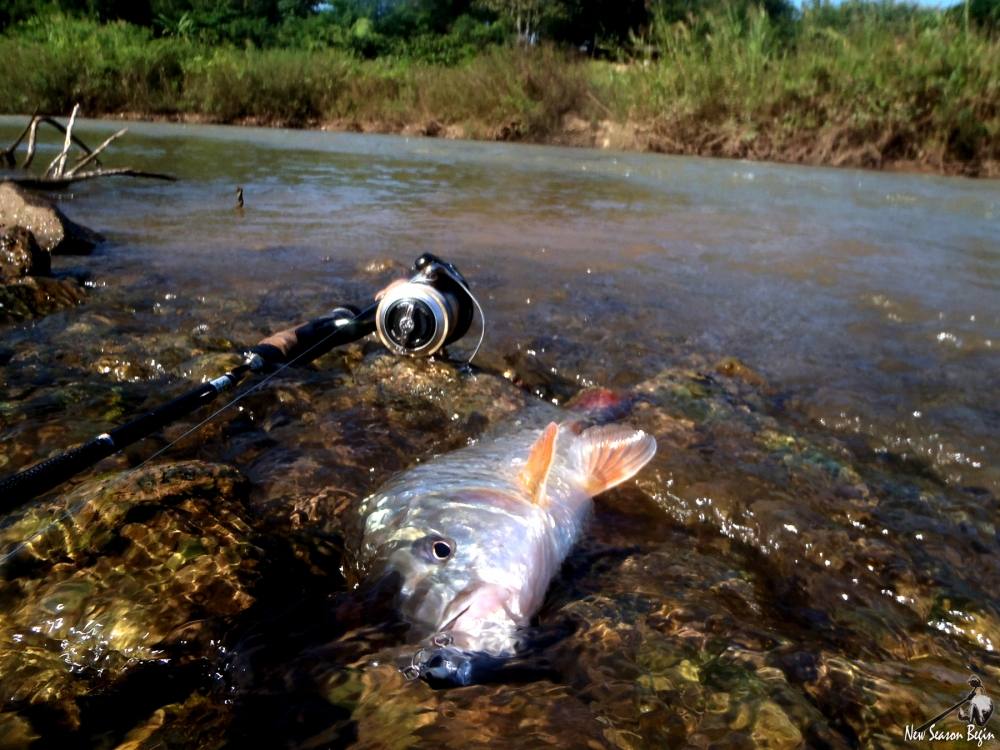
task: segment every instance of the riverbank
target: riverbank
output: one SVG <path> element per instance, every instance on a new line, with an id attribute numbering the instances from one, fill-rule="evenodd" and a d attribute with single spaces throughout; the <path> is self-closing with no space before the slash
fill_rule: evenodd
<path id="1" fill-rule="evenodd" d="M 185 113 L 168 115 L 138 112 L 117 112 L 96 115 L 101 118 L 126 122 L 171 122 L 189 124 L 219 124 L 240 127 L 270 127 L 417 137 L 521 143 L 716 158 L 817 166 L 870 169 L 891 172 L 1000 179 L 1000 160 L 968 162 L 948 160 L 938 152 L 918 158 L 889 158 L 879 151 L 878 144 L 862 143 L 852 147 L 849 143 L 838 143 L 837 132 L 821 140 L 814 140 L 804 134 L 798 143 L 778 144 L 765 139 L 752 143 L 743 138 L 708 132 L 691 132 L 687 141 L 655 132 L 650 124 L 604 120 L 587 121 L 573 115 L 568 115 L 561 128 L 544 136 L 524 137 L 503 126 L 491 129 L 480 122 L 471 131 L 461 124 L 444 125 L 435 119 L 402 123 L 398 121 L 360 121 L 355 119 L 319 120 L 291 123 L 279 119 L 265 119 L 255 116 L 224 120 L 200 114 Z"/>
<path id="2" fill-rule="evenodd" d="M 300 50 L 215 47 L 176 37 L 156 38 L 131 25 L 64 20 L 42 31 L 0 37 L 0 53 L 9 71 L 0 82 L 0 110 L 7 112 L 67 112 L 78 101 L 88 116 L 116 117 L 314 128 L 568 145 L 823 165 L 914 170 L 995 178 L 1000 172 L 1000 39 L 963 27 L 941 14 L 895 26 L 864 18 L 836 30 L 804 19 L 793 43 L 779 39 L 780 31 L 762 12 L 745 17 L 709 16 L 696 33 L 682 23 L 655 28 L 655 59 L 625 64 L 591 60 L 549 47 L 493 46 L 453 66 L 393 58 L 361 59 L 339 49 Z"/>

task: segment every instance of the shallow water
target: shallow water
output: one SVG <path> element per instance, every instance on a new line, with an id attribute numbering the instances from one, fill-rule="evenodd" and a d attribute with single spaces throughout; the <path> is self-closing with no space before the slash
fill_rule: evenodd
<path id="1" fill-rule="evenodd" d="M 672 393 L 654 404 L 680 420 L 676 382 L 664 391 L 662 375 L 736 356 L 764 379 L 750 378 L 751 392 L 708 388 L 709 410 L 687 412 L 697 438 L 661 439 L 661 451 L 674 451 L 636 489 L 614 493 L 551 596 L 550 619 L 577 618 L 578 635 L 548 655 L 558 673 L 521 687 L 424 694 L 397 680 L 392 670 L 337 671 L 364 649 L 328 646 L 306 622 L 322 605 L 283 602 L 286 615 L 239 617 L 217 631 L 252 655 L 221 666 L 251 675 L 227 687 L 241 711 L 220 721 L 231 739 L 261 731 L 251 709 L 289 684 L 282 735 L 290 742 L 338 743 L 352 736 L 368 746 L 455 743 L 463 730 L 482 744 L 530 725 L 532 742 L 622 746 L 765 746 L 891 744 L 899 737 L 845 685 L 875 685 L 872 692 L 932 690 L 895 663 L 860 677 L 850 672 L 886 656 L 866 653 L 866 638 L 899 659 L 934 656 L 939 681 L 961 678 L 962 656 L 994 671 L 996 567 L 973 576 L 957 558 L 963 538 L 987 559 L 996 553 L 995 509 L 1000 483 L 1000 182 L 535 147 L 261 129 L 133 123 L 108 162 L 179 175 L 178 184 L 122 179 L 83 184 L 59 196 L 65 212 L 110 240 L 91 257 L 56 259 L 55 270 L 86 273 L 90 290 L 85 306 L 0 332 L 3 372 L 0 472 L 15 470 L 107 427 L 155 398 L 225 369 L 225 351 L 345 302 L 360 302 L 426 249 L 457 263 L 480 296 L 489 318 L 481 364 L 497 372 L 506 369 L 547 398 L 564 399 L 576 384 Z M 233 463 L 248 476 L 253 507 L 265 519 L 288 517 L 340 530 L 335 509 L 415 461 L 460 444 L 483 426 L 473 418 L 478 392 L 456 391 L 468 404 L 431 399 L 438 411 L 424 422 L 392 404 L 413 397 L 397 364 L 400 392 L 369 413 L 335 391 L 367 366 L 328 357 L 326 368 L 291 377 L 167 456 Z M 844 586 L 863 586 L 868 543 L 847 533 L 858 524 L 883 524 L 891 549 L 878 559 L 904 569 L 914 599 L 934 602 L 899 619 L 880 610 L 828 621 Z M 705 627 L 698 653 L 720 655 L 706 642 L 720 639 L 771 659 L 745 679 L 681 651 Z M 803 545 L 836 561 L 832 580 L 793 572 L 799 553 L 788 552 L 787 527 L 817 535 Z M 796 460 L 834 454 L 854 490 L 795 474 Z M 92 711 L 87 737 L 111 747 L 133 729 Z M 783 481 L 743 457 L 763 443 L 793 468 Z M 722 620 L 709 628 L 715 608 L 744 600 L 760 630 Z M 216 715 L 227 702 L 209 694 L 201 708 L 181 689 L 134 713 L 175 702 Z M 282 569 L 259 562 L 258 602 L 268 602 Z M 98 142 L 119 124 L 83 122 L 78 134 Z M 330 667 L 306 687 L 289 676 L 318 661 Z M 306 585 L 307 598 L 343 591 L 342 581 Z M 927 506 L 936 523 L 912 531 L 908 517 Z M 157 447 L 155 440 L 108 467 L 136 463 Z M 0 117 L 0 142 L 14 137 L 22 122 Z M 965 639 L 952 632 L 965 615 L 976 622 Z M 910 532 L 941 537 L 924 551 Z M 246 209 L 233 210 L 235 186 L 245 189 Z M 747 426 L 739 415 L 759 410 L 767 419 Z M 44 744 L 77 734 L 46 734 L 32 718 Z M 789 675 L 812 669 L 822 677 L 796 681 Z M 778 573 L 803 584 L 762 583 Z M 432 439 L 425 434 L 452 419 L 455 425 Z M 668 592 L 706 589 L 691 600 Z"/>

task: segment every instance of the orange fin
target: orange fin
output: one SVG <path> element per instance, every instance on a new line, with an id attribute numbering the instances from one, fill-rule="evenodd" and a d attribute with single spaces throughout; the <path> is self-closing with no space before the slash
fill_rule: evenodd
<path id="1" fill-rule="evenodd" d="M 546 492 L 546 483 L 555 454 L 555 445 L 558 432 L 558 425 L 553 422 L 548 425 L 532 447 L 528 458 L 520 474 L 520 482 L 535 504 L 541 504 L 544 500 Z"/>
<path id="2" fill-rule="evenodd" d="M 642 431 L 623 425 L 606 425 L 588 428 L 576 440 L 575 450 L 577 465 L 589 494 L 596 495 L 629 479 L 651 460 L 656 451 L 656 442 L 654 438 Z"/>

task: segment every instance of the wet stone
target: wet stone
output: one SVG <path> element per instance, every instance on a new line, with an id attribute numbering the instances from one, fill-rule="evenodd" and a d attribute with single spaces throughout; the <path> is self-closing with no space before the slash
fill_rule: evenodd
<path id="1" fill-rule="evenodd" d="M 124 485 L 90 485 L 91 498 L 70 522 L 39 534 L 49 511 L 30 515 L 0 533 L 4 544 L 35 535 L 0 590 L 5 606 L 0 626 L 0 666 L 18 688 L 8 704 L 37 734 L 44 708 L 64 726 L 88 722 L 82 696 L 93 694 L 97 669 L 124 691 L 132 674 L 182 650 L 224 672 L 231 663 L 211 642 L 221 636 L 240 666 L 225 697 L 197 692 L 166 696 L 123 719 L 118 740 L 140 747 L 207 745 L 243 722 L 275 742 L 321 746 L 352 740 L 371 747 L 488 746 L 518 735 L 528 746 L 765 748 L 891 746 L 900 742 L 900 725 L 926 721 L 928 706 L 948 706 L 960 697 L 967 663 L 985 664 L 993 685 L 999 677 L 990 660 L 1000 627 L 994 591 L 1000 590 L 1000 567 L 995 558 L 997 500 L 869 459 L 816 425 L 781 412 L 763 386 L 739 369 L 701 361 L 667 369 L 634 388 L 629 422 L 657 436 L 658 456 L 635 480 L 598 498 L 593 520 L 549 592 L 536 624 L 545 643 L 526 657 L 531 678 L 439 692 L 404 680 L 395 667 L 407 632 L 350 597 L 350 541 L 357 503 L 397 471 L 506 429 L 561 413 L 515 386 L 545 372 L 464 374 L 443 363 L 395 358 L 368 341 L 327 355 L 310 367 L 287 370 L 171 451 L 179 456 L 229 462 L 241 472 L 193 462 L 142 470 Z M 118 419 L 139 409 L 157 377 L 196 378 L 227 369 L 230 355 L 191 333 L 160 332 L 135 342 L 64 354 L 66 367 L 94 378 L 94 362 L 111 369 L 90 389 L 77 382 L 34 391 L 48 356 L 39 349 L 17 350 L 10 399 L 41 414 L 73 408 Z M 259 611 L 268 612 L 269 630 L 248 645 L 227 631 L 256 632 Z M 93 333 L 114 331 L 113 324 L 83 311 L 79 323 Z M 306 615 L 284 613 L 286 591 L 312 607 Z M 246 526 L 267 530 L 268 555 L 263 556 Z M 30 436 L 40 444 L 63 443 L 64 429 Z M 72 631 L 84 619 L 101 625 L 98 638 Z M 161 440 L 179 438 L 197 421 L 168 427 Z M 15 412 L 0 412 L 9 424 L 20 425 Z M 522 366 L 500 357 L 497 369 Z M 564 384 L 538 386 L 549 394 Z"/>
<path id="2" fill-rule="evenodd" d="M 530 716 L 530 737 L 577 746 L 612 747 L 840 748 L 897 742 L 900 716 L 916 722 L 923 706 L 947 704 L 949 680 L 987 639 L 995 639 L 996 611 L 988 592 L 998 565 L 987 556 L 990 507 L 977 507 L 943 488 L 863 462 L 829 433 L 796 423 L 775 412 L 767 395 L 745 377 L 700 367 L 672 368 L 639 385 L 629 422 L 658 436 L 659 454 L 634 482 L 599 497 L 593 522 L 550 589 L 537 626 L 550 643 L 527 657 L 528 664 L 546 667 L 528 685 L 500 683 L 441 693 L 401 679 L 391 657 L 395 637 L 373 625 L 344 636 L 320 662 L 329 707 L 351 717 L 329 723 L 325 737 L 359 736 L 371 746 L 448 744 L 460 727 L 466 746 L 486 745 L 509 732 L 512 716 Z M 551 415 L 500 376 L 466 379 L 447 368 L 393 358 L 358 349 L 336 360 L 336 388 L 320 392 L 307 380 L 283 385 L 272 402 L 254 405 L 269 442 L 251 464 L 251 476 L 273 476 L 267 502 L 277 517 L 294 509 L 299 529 L 315 524 L 349 533 L 354 504 L 395 471 L 513 424 Z M 948 556 L 947 549 L 966 538 L 974 539 L 975 574 Z M 932 519 L 937 539 L 915 537 L 929 521 L 926 505 L 930 496 L 943 512 Z M 293 464 L 280 464 L 272 457 L 293 445 L 305 446 Z M 301 482 L 302 496 L 278 493 L 282 469 L 290 482 Z M 917 674 L 893 696 L 890 675 Z M 311 421 L 307 436 L 294 436 L 299 417 Z M 334 477 L 321 492 L 303 497 L 325 477 Z"/>
<path id="3" fill-rule="evenodd" d="M 196 747 L 200 750 L 211 750 L 227 746 L 228 742 L 226 732 L 230 719 L 227 707 L 218 705 L 216 701 L 202 693 L 194 693 L 182 702 L 169 704 L 157 709 L 144 721 L 131 729 L 115 750 L 162 750 L 166 748 L 187 748 Z"/>
<path id="4" fill-rule="evenodd" d="M 78 282 L 72 279 L 59 279 L 49 278 L 51 267 L 50 253 L 39 246 L 33 233 L 23 226 L 0 224 L 0 323 L 18 322 L 48 314 L 60 309 L 77 305 L 84 299 L 84 291 Z"/>
<path id="5" fill-rule="evenodd" d="M 39 736 L 28 721 L 14 712 L 0 712 L 0 748 L 7 750 L 20 750 L 29 748 Z"/>
<path id="6" fill-rule="evenodd" d="M 0 226 L 0 282 L 9 283 L 28 275 L 48 275 L 50 271 L 50 256 L 38 246 L 33 234 L 22 226 Z"/>
<path id="7" fill-rule="evenodd" d="M 41 249 L 52 254 L 89 254 L 104 238 L 99 234 L 70 220 L 49 200 L 17 186 L 10 182 L 0 182 L 0 225 L 23 227 L 32 233 Z"/>
<path id="8" fill-rule="evenodd" d="M 623 746 L 612 739 L 620 732 L 594 716 L 586 699 L 566 687 L 543 681 L 520 685 L 517 690 L 499 689 L 494 686 L 479 686 L 453 691 L 434 691 L 423 684 L 406 682 L 396 669 L 387 665 L 354 673 L 353 679 L 333 678 L 327 684 L 327 699 L 349 711 L 357 741 L 362 747 L 450 747 L 487 748 L 500 746 L 516 735 L 529 746 L 599 748 Z"/>
<path id="9" fill-rule="evenodd" d="M 715 367 L 717 372 L 727 377 L 739 379 L 752 386 L 758 388 L 766 386 L 766 381 L 762 376 L 742 361 L 734 357 L 726 357 L 718 362 Z"/>
<path id="10" fill-rule="evenodd" d="M 758 709 L 752 737 L 757 747 L 773 750 L 790 750 L 803 746 L 803 737 L 801 732 L 789 719 L 779 706 L 772 702 L 766 701 Z"/>
<path id="11" fill-rule="evenodd" d="M 996 536 L 988 516 L 997 511 L 995 498 L 970 497 L 927 476 L 892 471 L 875 461 L 865 462 L 824 431 L 774 417 L 761 395 L 747 390 L 745 377 L 670 369 L 638 387 L 644 398 L 632 421 L 665 438 L 653 463 L 636 481 L 648 500 L 663 509 L 688 538 L 685 544 L 713 557 L 682 561 L 676 570 L 690 570 L 690 590 L 706 589 L 719 600 L 700 594 L 669 611 L 669 603 L 680 595 L 677 580 L 666 574 L 674 589 L 656 594 L 666 602 L 665 621 L 673 638 L 707 651 L 724 647 L 714 663 L 698 668 L 702 685 L 713 674 L 752 669 L 770 703 L 750 704 L 746 718 L 733 721 L 748 731 L 754 746 L 771 747 L 852 741 L 894 744 L 905 721 L 920 724 L 929 705 L 949 705 L 934 674 L 944 668 L 954 671 L 953 694 L 972 653 L 989 659 L 998 631 L 996 600 L 990 593 L 999 584 L 1000 564 L 986 551 Z M 707 571 L 722 559 L 745 575 L 713 582 Z M 797 685 L 812 697 L 809 703 L 833 721 L 825 727 L 810 719 Z M 676 678 L 651 675 L 641 683 L 676 691 Z M 710 731 L 691 725 L 686 730 L 710 738 Z M 630 568 L 628 578 L 634 587 L 641 568 Z"/>

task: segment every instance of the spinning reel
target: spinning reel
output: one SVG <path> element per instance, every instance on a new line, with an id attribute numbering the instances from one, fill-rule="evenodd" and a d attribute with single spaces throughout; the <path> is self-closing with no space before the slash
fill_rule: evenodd
<path id="1" fill-rule="evenodd" d="M 447 263 L 426 252 L 414 262 L 414 274 L 410 279 L 393 283 L 379 295 L 375 318 L 378 338 L 389 350 L 399 355 L 414 356 L 431 356 L 447 345 L 460 339 L 467 333 L 474 317 L 474 307 L 479 307 L 464 278 L 453 264 Z"/>

